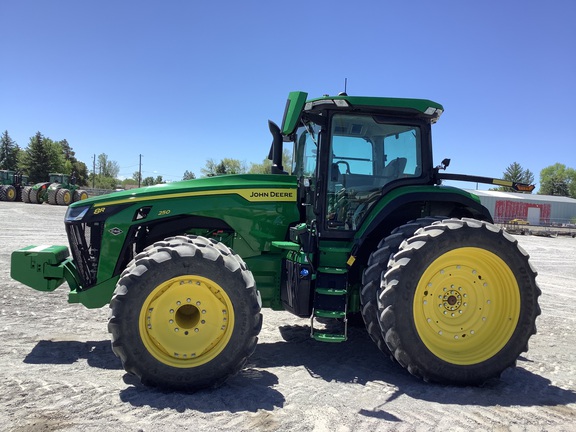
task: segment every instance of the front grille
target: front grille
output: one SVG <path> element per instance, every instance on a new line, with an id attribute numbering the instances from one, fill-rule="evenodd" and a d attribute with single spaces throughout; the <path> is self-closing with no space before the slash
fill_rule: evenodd
<path id="1" fill-rule="evenodd" d="M 104 222 L 81 223 L 77 222 L 67 222 L 66 229 L 73 258 L 79 275 L 81 280 L 81 285 L 83 289 L 89 288 L 95 285 L 97 280 L 97 273 Z"/>

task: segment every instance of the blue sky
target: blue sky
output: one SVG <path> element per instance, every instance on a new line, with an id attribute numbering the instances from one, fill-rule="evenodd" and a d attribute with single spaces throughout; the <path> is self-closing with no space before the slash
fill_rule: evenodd
<path id="1" fill-rule="evenodd" d="M 91 168 L 93 156 L 103 153 L 119 164 L 121 176 L 132 177 L 142 153 L 143 175 L 162 175 L 165 180 L 179 180 L 187 169 L 199 175 L 207 160 L 227 157 L 259 163 L 266 157 L 271 140 L 267 127 L 268 118 L 280 123 L 288 93 L 293 90 L 307 91 L 311 97 L 342 92 L 346 77 L 350 95 L 428 98 L 443 104 L 446 112 L 434 127 L 435 161 L 449 156 L 453 161 L 448 171 L 499 177 L 513 161 L 534 172 L 538 181 L 541 168 L 560 162 L 576 169 L 575 113 L 576 87 L 576 0 L 529 1 L 521 0 L 471 2 L 454 0 L 422 1 L 221 1 L 1 0 L 0 5 L 0 132 L 5 130 L 24 149 L 37 131 L 54 140 L 67 139 L 79 158 Z"/>

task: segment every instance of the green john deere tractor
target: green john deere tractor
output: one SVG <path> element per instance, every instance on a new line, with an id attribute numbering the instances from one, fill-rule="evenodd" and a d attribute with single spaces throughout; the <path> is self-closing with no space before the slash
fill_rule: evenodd
<path id="1" fill-rule="evenodd" d="M 49 182 L 41 182 L 29 187 L 25 187 L 22 193 L 22 200 L 27 203 L 41 204 L 45 202 L 54 205 L 68 205 L 73 202 L 83 200 L 88 198 L 87 192 L 81 189 L 76 185 L 75 178 L 66 174 L 56 173 L 49 173 Z"/>
<path id="2" fill-rule="evenodd" d="M 20 201 L 22 195 L 23 185 L 27 183 L 28 177 L 17 172 L 9 170 L 0 170 L 0 201 Z"/>
<path id="3" fill-rule="evenodd" d="M 443 173 L 450 160 L 433 166 L 431 128 L 443 111 L 443 106 L 429 100 L 347 96 L 343 94 L 308 100 L 305 92 L 292 92 L 289 97 L 281 127 L 268 122 L 273 138 L 270 154 L 272 166 L 270 175 L 229 175 L 159 185 L 87 199 L 69 206 L 65 219 L 71 254 L 66 246 L 30 246 L 12 253 L 12 277 L 38 290 L 51 292 L 66 280 L 70 288 L 69 301 L 94 308 L 110 305 L 109 327 L 113 350 L 128 371 L 147 385 L 188 390 L 217 386 L 241 369 L 254 350 L 262 323 L 261 306 L 310 318 L 310 336 L 321 342 L 344 342 L 347 338 L 348 316 L 361 315 L 370 336 L 384 353 L 394 358 L 412 374 L 427 381 L 465 385 L 482 383 L 514 365 L 535 329 L 540 291 L 527 255 L 514 238 L 492 224 L 491 216 L 476 196 L 459 189 L 440 185 L 443 179 L 483 182 L 520 188 L 529 186 L 494 179 Z M 283 143 L 293 143 L 293 167 L 282 167 Z"/>

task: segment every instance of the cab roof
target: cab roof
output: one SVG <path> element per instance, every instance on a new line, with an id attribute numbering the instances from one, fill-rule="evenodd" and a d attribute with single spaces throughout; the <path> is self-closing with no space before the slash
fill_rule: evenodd
<path id="1" fill-rule="evenodd" d="M 350 96 L 346 94 L 340 94 L 336 96 L 332 96 L 326 95 L 315 99 L 307 100 L 308 93 L 296 91 L 290 93 L 288 99 L 283 121 L 282 133 L 287 136 L 294 131 L 297 124 L 298 120 L 303 112 L 323 108 L 328 108 L 328 105 L 332 105 L 336 108 L 344 109 L 348 108 L 352 109 L 367 108 L 381 109 L 389 111 L 398 111 L 411 112 L 422 114 L 428 118 L 432 124 L 436 122 L 444 110 L 442 105 L 433 101 L 425 99 L 399 98 L 382 97 Z"/>
<path id="2" fill-rule="evenodd" d="M 351 107 L 360 106 L 384 108 L 388 108 L 411 109 L 429 115 L 437 114 L 438 117 L 444 110 L 441 104 L 425 99 L 397 98 L 383 97 L 350 96 L 341 94 L 337 96 L 325 96 L 307 101 L 304 109 L 308 110 L 318 105 L 329 103 L 333 103 L 340 107 L 346 104 L 337 101 L 346 101 Z"/>

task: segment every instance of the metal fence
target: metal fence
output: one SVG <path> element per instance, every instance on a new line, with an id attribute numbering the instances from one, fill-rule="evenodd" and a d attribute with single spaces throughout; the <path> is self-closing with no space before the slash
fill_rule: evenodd
<path id="1" fill-rule="evenodd" d="M 86 188 L 83 190 L 86 190 L 89 196 L 98 196 L 103 195 L 114 192 L 114 190 L 110 189 L 100 189 Z"/>

